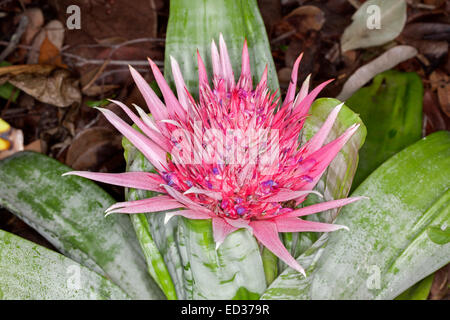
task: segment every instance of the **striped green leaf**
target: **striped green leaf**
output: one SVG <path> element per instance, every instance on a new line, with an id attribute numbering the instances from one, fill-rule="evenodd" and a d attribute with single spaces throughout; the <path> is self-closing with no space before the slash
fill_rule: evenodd
<path id="1" fill-rule="evenodd" d="M 72 299 L 129 299 L 128 295 L 117 286 L 105 278 L 72 260 L 29 241 L 4 231 L 0 230 L 0 299 L 30 299 L 49 300 Z"/>
<path id="2" fill-rule="evenodd" d="M 196 52 L 199 51 L 210 75 L 212 75 L 211 56 L 210 49 L 213 38 L 218 45 L 219 34 L 222 33 L 226 41 L 235 76 L 240 75 L 242 49 L 245 37 L 248 43 L 251 66 L 254 82 L 258 82 L 267 64 L 268 66 L 268 86 L 274 91 L 279 89 L 278 79 L 269 44 L 264 24 L 259 11 L 256 0 L 170 0 L 170 15 L 167 29 L 165 53 L 165 78 L 171 81 L 172 77 L 169 57 L 173 56 L 178 61 L 189 92 L 195 96 L 198 92 L 198 72 Z"/>
<path id="3" fill-rule="evenodd" d="M 447 230 L 450 220 L 450 132 L 438 132 L 427 137 L 403 150 L 384 163 L 367 178 L 355 191 L 352 196 L 366 196 L 371 199 L 357 202 L 345 207 L 336 219 L 336 223 L 348 226 L 350 231 L 337 231 L 329 235 L 328 244 L 321 244 L 320 248 L 304 254 L 297 260 L 302 261 L 308 257 L 311 262 L 306 280 L 288 269 L 278 279 L 274 281 L 262 298 L 269 299 L 393 299 L 417 282 L 449 262 L 450 252 L 450 244 L 433 239 L 428 232 L 430 227 Z M 326 235 L 319 240 L 327 242 Z"/>
<path id="4" fill-rule="evenodd" d="M 86 179 L 73 176 L 65 177 L 60 176 L 71 169 L 53 159 L 38 153 L 22 152 L 0 162 L 0 205 L 15 214 L 35 229 L 61 252 L 67 256 L 115 282 L 133 298 L 144 299 L 155 299 L 163 297 L 160 290 L 145 271 L 145 262 L 128 218 L 118 215 L 104 217 L 104 210 L 114 203 L 114 199 L 94 183 Z"/>

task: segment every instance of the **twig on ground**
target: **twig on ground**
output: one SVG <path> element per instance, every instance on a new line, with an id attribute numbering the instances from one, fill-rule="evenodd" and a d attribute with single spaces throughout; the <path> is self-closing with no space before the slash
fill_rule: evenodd
<path id="1" fill-rule="evenodd" d="M 104 79 L 107 77 L 117 73 L 126 72 L 127 72 L 128 74 L 129 70 L 128 68 L 122 68 L 120 69 L 116 69 L 107 71 L 102 73 L 101 76 L 96 80 L 99 81 Z M 137 71 L 143 73 L 148 72 L 151 70 L 147 68 L 135 68 L 136 70 Z"/>
<path id="2" fill-rule="evenodd" d="M 282 34 L 276 38 L 271 41 L 271 44 L 274 44 L 278 42 L 287 38 L 296 33 L 296 30 L 292 30 Z"/>
<path id="3" fill-rule="evenodd" d="M 108 60 L 106 60 L 96 72 L 91 79 L 87 84 L 83 86 L 82 91 L 84 91 L 90 88 L 97 80 L 101 75 L 107 66 L 109 62 L 109 58 Z"/>
<path id="4" fill-rule="evenodd" d="M 81 66 L 89 64 L 92 65 L 102 65 L 104 64 L 106 60 L 104 59 L 88 59 L 78 56 L 74 54 L 66 53 L 62 53 L 63 56 L 77 60 L 78 62 L 75 63 L 76 66 Z M 142 66 L 147 66 L 149 61 L 145 60 L 110 60 L 108 64 L 111 65 L 121 65 L 121 66 L 125 65 Z M 165 64 L 161 61 L 154 61 L 158 66 L 162 66 Z"/>
<path id="5" fill-rule="evenodd" d="M 106 48 L 112 48 L 114 49 L 122 47 L 127 45 L 145 42 L 159 42 L 164 43 L 165 39 L 163 38 L 137 38 L 120 43 L 116 44 L 104 44 L 100 43 L 94 44 L 80 44 L 72 47 L 70 46 L 65 46 L 60 50 L 63 51 L 69 51 L 78 48 L 97 48 L 101 47 Z"/>
<path id="6" fill-rule="evenodd" d="M 0 61 L 3 61 L 7 56 L 13 52 L 18 45 L 20 40 L 28 25 L 29 21 L 28 17 L 24 15 L 20 18 L 20 21 L 18 27 L 16 31 L 12 36 L 11 39 L 5 49 L 1 52 L 0 57 Z"/>
<path id="7" fill-rule="evenodd" d="M 88 59 L 69 53 L 65 52 L 61 52 L 61 55 L 70 58 L 74 59 L 78 61 L 75 65 L 80 66 L 88 64 L 97 65 L 103 65 L 106 60 L 104 59 Z M 109 65 L 123 65 L 144 66 L 148 66 L 148 60 L 113 60 L 109 62 Z M 15 47 L 26 49 L 32 51 L 37 51 L 30 46 L 24 45 L 18 45 Z M 155 60 L 154 61 L 158 66 L 162 66 L 165 64 L 161 61 Z M 0 41 L 0 46 L 7 46 L 10 42 Z"/>
<path id="8" fill-rule="evenodd" d="M 414 8 L 429 10 L 433 10 L 437 8 L 436 7 L 435 5 L 427 4 L 422 3 L 410 0 L 406 0 L 407 3 Z"/>

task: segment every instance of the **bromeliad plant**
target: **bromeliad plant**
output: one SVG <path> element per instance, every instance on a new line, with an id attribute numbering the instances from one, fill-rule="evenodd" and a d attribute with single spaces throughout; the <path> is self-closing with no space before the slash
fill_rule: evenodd
<path id="1" fill-rule="evenodd" d="M 446 132 L 436 133 L 400 151 L 381 165 L 347 198 L 358 163 L 358 152 L 367 134 L 360 118 L 347 107 L 334 99 L 314 100 L 326 82 L 310 92 L 306 81 L 295 96 L 300 56 L 293 67 L 292 80 L 283 103 L 278 103 L 278 84 L 263 24 L 254 0 L 172 0 L 166 43 L 165 79 L 153 62 L 149 63 L 164 98 L 165 105 L 132 67 L 131 73 L 147 102 L 151 115 L 136 106 L 139 117 L 119 101 L 115 101 L 135 123 L 134 129 L 109 110 L 99 109 L 123 135 L 127 172 L 118 174 L 75 172 L 49 157 L 29 152 L 21 153 L 0 162 L 0 204 L 35 228 L 66 257 L 0 230 L 0 298 L 59 299 L 259 299 L 392 299 L 421 279 L 448 263 L 450 249 L 448 232 L 450 200 L 450 135 Z M 118 203 L 93 182 L 73 175 L 127 187 L 126 202 Z M 227 38 L 228 50 L 222 37 L 218 48 L 210 42 L 221 30 Z M 378 128 L 382 135 L 392 138 L 390 126 Z M 234 78 L 239 62 L 241 66 L 240 77 Z M 206 74 L 213 73 L 211 88 Z M 375 275 L 379 276 L 373 284 L 367 281 Z M 200 57 L 210 56 L 205 65 Z M 350 230 L 327 233 L 345 227 Z M 72 282 L 76 273 L 80 281 Z M 173 84 L 177 95 L 169 88 Z"/>
<path id="2" fill-rule="evenodd" d="M 284 246 L 279 237 L 279 232 L 327 232 L 345 228 L 344 226 L 304 220 L 300 217 L 339 207 L 361 199 L 360 197 L 335 200 L 297 209 L 309 193 L 318 193 L 313 190 L 328 166 L 359 126 L 354 124 L 338 138 L 328 144 L 324 144 L 342 106 L 335 107 L 317 133 L 301 147 L 298 138 L 309 110 L 315 98 L 327 82 L 308 93 L 308 81 L 304 84 L 295 98 L 295 92 L 301 55 L 294 65 L 290 86 L 283 104 L 277 112 L 278 100 L 267 88 L 267 67 L 257 87 L 253 88 L 247 42 L 243 47 L 241 76 L 236 84 L 224 38 L 220 35 L 220 54 L 214 42 L 212 43 L 213 89 L 209 85 L 206 70 L 200 55 L 198 55 L 199 83 L 199 103 L 195 101 L 186 88 L 177 61 L 172 58 L 172 69 L 178 95 L 177 99 L 155 64 L 150 60 L 150 65 L 166 102 L 165 106 L 139 73 L 130 67 L 132 76 L 145 99 L 153 117 L 148 116 L 141 108 L 136 107 L 142 118 L 138 118 L 124 103 L 115 101 L 133 121 L 142 132 L 138 132 L 109 110 L 98 108 L 105 116 L 153 165 L 157 173 L 145 172 L 131 172 L 116 174 L 71 171 L 65 175 L 77 175 L 100 182 L 161 193 L 162 195 L 146 199 L 117 203 L 106 210 L 107 214 L 118 213 L 134 214 L 167 211 L 165 223 L 172 217 L 178 215 L 190 219 L 211 219 L 216 249 L 221 245 L 229 234 L 241 228 L 247 229 L 263 245 L 288 265 L 306 276 L 304 270 Z"/>

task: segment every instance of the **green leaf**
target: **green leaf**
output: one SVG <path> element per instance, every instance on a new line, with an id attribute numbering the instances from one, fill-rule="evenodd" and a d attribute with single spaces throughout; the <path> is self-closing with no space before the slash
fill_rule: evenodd
<path id="1" fill-rule="evenodd" d="M 273 298 L 294 299 L 302 298 L 309 299 L 393 299 L 417 282 L 448 263 L 450 255 L 450 244 L 440 244 L 431 240 L 427 231 L 429 227 L 445 228 L 450 222 L 450 137 L 450 132 L 438 132 L 427 137 L 403 150 L 388 160 L 370 175 L 355 191 L 351 196 L 368 196 L 371 200 L 363 200 L 344 207 L 335 223 L 348 226 L 350 231 L 337 231 L 329 235 L 328 244 L 314 254 L 315 265 L 308 272 L 308 278 L 305 279 L 287 269 L 271 286 L 263 297 L 267 299 Z M 297 260 L 305 259 L 305 254 Z M 293 291 L 293 287 L 301 289 Z"/>
<path id="2" fill-rule="evenodd" d="M 104 218 L 104 210 L 114 203 L 114 199 L 94 183 L 86 179 L 74 176 L 62 177 L 63 174 L 71 169 L 50 158 L 37 153 L 27 152 L 21 152 L 0 162 L 0 205 L 8 209 L 34 228 L 61 252 L 72 259 L 109 278 L 117 284 L 133 298 L 146 299 L 163 298 L 159 289 L 145 271 L 145 262 L 143 258 L 128 218 L 120 215 L 114 215 Z"/>
<path id="3" fill-rule="evenodd" d="M 7 232 L 0 230 L 0 299 L 41 299 L 50 300 L 73 299 L 128 299 L 127 294 L 110 281 L 73 261 L 55 252 Z"/>
<path id="4" fill-rule="evenodd" d="M 169 56 L 176 58 L 178 62 L 187 87 L 190 93 L 197 97 L 198 89 L 198 70 L 196 53 L 198 49 L 210 75 L 212 75 L 211 56 L 210 49 L 213 38 L 218 45 L 219 34 L 222 33 L 226 42 L 235 76 L 240 76 L 242 49 L 245 37 L 248 42 L 249 53 L 254 83 L 258 83 L 266 65 L 268 65 L 268 86 L 274 91 L 279 89 L 278 79 L 263 21 L 259 12 L 256 0 L 170 0 L 170 15 L 167 29 L 165 59 L 165 78 L 172 81 L 172 76 Z"/>
<path id="5" fill-rule="evenodd" d="M 434 273 L 419 282 L 404 292 L 396 298 L 394 299 L 397 300 L 426 300 L 430 292 L 434 277 Z"/>
<path id="6" fill-rule="evenodd" d="M 4 83 L 5 84 L 0 85 L 0 97 L 7 100 L 11 100 L 12 102 L 16 102 L 20 92 L 21 91 L 8 82 Z M 11 65 L 11 63 L 5 61 L 1 61 L 3 62 L 0 62 L 0 67 L 7 66 Z"/>
<path id="7" fill-rule="evenodd" d="M 111 103 L 110 102 L 108 99 L 103 99 L 101 100 L 88 100 L 84 103 L 88 106 L 93 108 L 105 106 Z M 114 94 L 111 98 L 111 99 L 114 98 Z"/>
<path id="8" fill-rule="evenodd" d="M 159 98 L 162 98 L 163 96 L 161 91 L 156 81 L 154 80 L 149 83 L 149 84 L 152 89 Z"/>
<path id="9" fill-rule="evenodd" d="M 396 38 L 401 32 L 406 22 L 407 14 L 407 6 L 405 0 L 388 1 L 390 0 L 371 0 L 364 2 L 352 17 L 353 23 L 347 27 L 342 36 L 341 40 L 342 52 L 355 49 L 382 45 Z"/>
<path id="10" fill-rule="evenodd" d="M 278 257 L 265 247 L 262 250 L 262 256 L 263 264 L 265 275 L 267 285 L 269 285 L 275 280 L 278 275 Z M 292 244 L 292 239 L 288 239 L 290 240 L 285 240 L 286 243 L 291 244 Z M 290 235 L 292 238 L 292 233 L 287 234 L 286 232 L 286 235 Z M 288 250 L 291 251 L 291 247 L 287 247 Z"/>
<path id="11" fill-rule="evenodd" d="M 20 92 L 20 90 L 14 87 L 14 86 L 9 83 L 4 83 L 6 84 L 0 85 L 0 97 L 5 99 L 8 100 L 10 99 L 12 102 L 16 102 L 17 99 Z"/>
<path id="12" fill-rule="evenodd" d="M 390 157 L 421 138 L 422 132 L 422 104 L 423 88 L 421 80 L 417 74 L 394 71 L 387 71 L 375 77 L 371 85 L 358 90 L 346 103 L 352 110 L 358 113 L 367 127 L 368 133 L 365 143 L 360 152 L 360 161 L 352 188 L 354 190 L 369 174 Z"/>

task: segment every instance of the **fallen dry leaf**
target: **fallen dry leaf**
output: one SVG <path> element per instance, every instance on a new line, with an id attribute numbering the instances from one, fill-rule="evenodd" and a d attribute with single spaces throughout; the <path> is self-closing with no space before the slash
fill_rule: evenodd
<path id="1" fill-rule="evenodd" d="M 32 64 L 25 64 L 23 65 L 14 65 L 10 66 L 0 67 L 0 76 L 8 75 L 12 76 L 16 76 L 16 75 L 28 73 L 29 74 L 35 74 L 46 75 L 50 74 L 51 71 L 55 69 L 55 66 L 46 65 Z"/>
<path id="2" fill-rule="evenodd" d="M 356 70 L 345 83 L 340 94 L 336 98 L 344 102 L 346 100 L 378 74 L 390 69 L 391 69 L 400 63 L 409 59 L 417 55 L 417 49 L 410 46 L 397 46 L 390 49 L 377 58 Z"/>
<path id="3" fill-rule="evenodd" d="M 8 81 L 13 85 L 23 91 L 40 101 L 46 103 L 60 107 L 66 107 L 72 104 L 81 102 L 81 96 L 78 81 L 70 76 L 70 72 L 64 69 L 59 69 L 53 70 L 55 67 L 50 67 L 38 65 L 27 65 L 25 66 L 15 66 L 0 68 L 0 83 Z M 33 70 L 38 72 L 29 72 Z M 10 72 L 4 72 L 10 70 Z"/>
<path id="4" fill-rule="evenodd" d="M 81 24 L 81 29 L 66 30 L 65 41 L 66 53 L 86 59 L 104 60 L 108 59 L 119 60 L 145 60 L 147 56 L 155 58 L 160 51 L 158 42 L 144 42 L 136 43 L 115 49 L 114 45 L 128 41 L 141 38 L 151 39 L 157 37 L 158 5 L 155 0 L 134 0 L 132 1 L 77 1 L 82 13 Z M 74 4 L 74 0 L 51 0 L 50 4 L 58 13 L 58 18 L 62 21 L 67 20 L 66 8 L 70 5 Z M 72 63 L 69 56 L 65 56 L 67 63 L 80 74 L 87 72 L 92 67 L 88 64 L 75 64 L 80 61 L 73 59 Z M 119 83 L 129 76 L 128 73 L 116 73 L 111 77 Z M 113 70 L 115 66 L 108 66 L 108 70 Z M 106 46 L 95 46 L 99 44 Z"/>
<path id="5" fill-rule="evenodd" d="M 279 70 L 278 71 L 278 79 L 281 87 L 286 88 L 287 88 L 291 80 L 291 78 L 292 68 L 288 68 L 286 67 Z"/>
<path id="6" fill-rule="evenodd" d="M 440 104 L 440 106 L 443 112 L 449 117 L 450 117 L 450 83 L 447 82 L 446 84 L 439 87 L 438 90 L 438 96 Z"/>
<path id="7" fill-rule="evenodd" d="M 447 55 L 449 50 L 449 45 L 447 41 L 424 40 L 404 39 L 405 44 L 413 46 L 430 61 L 430 63 L 437 67 Z"/>
<path id="8" fill-rule="evenodd" d="M 63 64 L 61 55 L 59 49 L 46 37 L 43 42 L 40 49 L 40 54 L 38 60 L 39 64 L 43 64 L 59 66 L 59 67 L 66 68 L 66 65 Z"/>
<path id="9" fill-rule="evenodd" d="M 449 294 L 450 276 L 450 265 L 446 265 L 446 266 L 437 271 L 436 271 L 430 293 L 429 299 L 434 300 L 440 300 L 446 298 L 448 299 Z"/>
<path id="10" fill-rule="evenodd" d="M 450 77 L 442 71 L 437 70 L 430 75 L 431 88 L 436 91 L 441 109 L 449 118 L 450 116 Z"/>
<path id="11" fill-rule="evenodd" d="M 325 16 L 323 11 L 319 8 L 315 6 L 309 5 L 301 6 L 294 10 L 285 17 L 284 18 L 290 25 L 296 29 L 298 33 L 305 34 L 309 31 L 313 30 L 317 31 L 321 29 L 325 21 Z"/>
<path id="12" fill-rule="evenodd" d="M 445 119 L 445 115 L 441 111 L 438 106 L 438 100 L 436 94 L 430 89 L 426 89 L 424 93 L 423 104 L 424 123 L 423 128 L 424 131 L 423 136 L 426 136 L 432 133 L 437 131 L 446 130 L 450 129 L 450 124 L 445 123 L 450 118 Z"/>
<path id="13" fill-rule="evenodd" d="M 352 24 L 345 29 L 341 39 L 342 52 L 354 49 L 364 48 L 382 45 L 396 38 L 402 31 L 406 21 L 407 15 L 407 6 L 404 0 L 389 1 L 379 0 L 370 0 L 365 2 L 355 13 L 352 18 Z M 374 5 L 380 9 L 380 23 L 379 28 L 368 28 L 369 19 L 377 13 L 367 9 Z"/>
<path id="14" fill-rule="evenodd" d="M 38 152 L 38 153 L 42 153 L 42 149 L 41 140 L 39 139 L 36 140 L 30 143 L 24 147 L 24 150 Z"/>
<path id="15" fill-rule="evenodd" d="M 74 139 L 68 150 L 66 158 L 66 164 L 76 170 L 99 170 L 116 154 L 121 153 L 122 148 L 121 141 L 121 136 L 111 129 L 102 127 L 93 127 L 84 130 L 77 135 Z"/>
<path id="16" fill-rule="evenodd" d="M 424 55 L 430 63 L 431 67 L 430 67 L 433 71 L 447 56 L 449 50 L 448 37 L 450 33 L 450 25 L 445 23 L 431 22 L 417 22 L 408 24 L 403 31 L 399 39 L 400 39 L 402 43 L 416 47 L 420 53 Z"/>
<path id="17" fill-rule="evenodd" d="M 65 28 L 63 24 L 58 20 L 51 20 L 37 35 L 33 41 L 32 48 L 29 53 L 27 61 L 27 64 L 38 64 L 43 44 L 46 39 L 58 50 L 58 54 L 61 49 L 64 41 L 64 32 Z M 47 50 L 48 45 L 44 46 L 44 51 Z"/>
<path id="18" fill-rule="evenodd" d="M 24 11 L 23 15 L 27 16 L 29 20 L 29 23 L 21 40 L 22 44 L 29 45 L 38 32 L 40 31 L 44 23 L 44 17 L 41 9 L 37 8 L 32 8 Z"/>
<path id="19" fill-rule="evenodd" d="M 450 32 L 450 25 L 444 23 L 422 22 L 418 22 L 416 23 L 412 23 L 407 25 L 402 32 L 402 36 L 409 38 L 415 39 L 434 40 L 448 40 L 448 35 Z"/>

